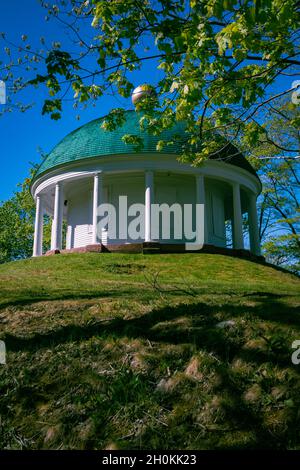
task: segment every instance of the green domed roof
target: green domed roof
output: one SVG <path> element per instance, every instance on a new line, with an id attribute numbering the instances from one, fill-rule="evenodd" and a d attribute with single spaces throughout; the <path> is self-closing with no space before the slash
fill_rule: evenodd
<path id="1" fill-rule="evenodd" d="M 51 170 L 67 163 L 71 163 L 89 158 L 121 154 L 137 154 L 133 145 L 127 144 L 121 138 L 126 134 L 133 134 L 143 138 L 144 147 L 138 154 L 157 153 L 171 153 L 180 155 L 182 151 L 182 142 L 178 141 L 172 145 L 168 145 L 165 151 L 157 152 L 156 147 L 159 140 L 171 141 L 174 135 L 182 135 L 183 140 L 186 136 L 184 122 L 179 122 L 171 129 L 163 131 L 160 135 L 154 136 L 140 129 L 139 122 L 140 116 L 134 111 L 126 111 L 125 115 L 126 119 L 125 123 L 114 131 L 107 131 L 100 127 L 106 117 L 104 117 L 93 120 L 75 130 L 62 139 L 46 157 L 38 169 L 34 179 L 43 174 Z M 244 157 L 240 154 L 236 155 L 236 149 L 233 150 L 234 157 L 230 157 L 227 152 L 226 158 L 226 162 L 243 168 L 256 176 L 256 172 Z"/>

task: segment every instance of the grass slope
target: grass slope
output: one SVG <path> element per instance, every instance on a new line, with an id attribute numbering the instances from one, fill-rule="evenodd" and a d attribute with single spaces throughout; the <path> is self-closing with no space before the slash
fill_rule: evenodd
<path id="1" fill-rule="evenodd" d="M 0 266 L 0 338 L 5 340 L 7 349 L 7 364 L 0 367 L 0 448 L 17 449 L 167 449 L 300 448 L 300 367 L 291 363 L 291 343 L 300 337 L 300 315 L 299 306 L 300 282 L 296 277 L 253 262 L 218 255 L 194 254 L 152 256 L 111 254 L 75 254 L 25 260 Z M 226 320 L 235 322 L 223 328 L 216 327 L 217 323 Z"/>

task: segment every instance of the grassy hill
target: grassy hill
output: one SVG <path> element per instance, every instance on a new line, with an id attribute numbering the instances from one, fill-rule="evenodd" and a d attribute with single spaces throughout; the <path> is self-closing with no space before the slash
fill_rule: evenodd
<path id="1" fill-rule="evenodd" d="M 169 449 L 300 448 L 300 367 L 291 363 L 292 342 L 300 337 L 300 281 L 295 277 L 270 267 L 239 259 L 210 254 L 150 255 L 89 254 L 46 257 L 0 265 L 0 339 L 6 340 L 7 364 L 0 367 L 0 448 L 27 449 Z"/>

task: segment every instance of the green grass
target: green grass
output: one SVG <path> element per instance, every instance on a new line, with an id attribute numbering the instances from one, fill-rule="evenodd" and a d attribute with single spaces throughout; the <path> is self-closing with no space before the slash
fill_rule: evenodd
<path id="1" fill-rule="evenodd" d="M 300 367 L 291 363 L 292 342 L 300 337 L 300 280 L 294 276 L 264 265 L 225 256 L 204 254 L 151 255 L 90 254 L 44 257 L 0 265 L 0 338 L 6 341 L 8 364 L 0 366 L 0 449 L 213 449 L 274 448 L 300 449 Z M 218 323 L 230 319 L 233 324 L 224 328 L 215 327 Z"/>

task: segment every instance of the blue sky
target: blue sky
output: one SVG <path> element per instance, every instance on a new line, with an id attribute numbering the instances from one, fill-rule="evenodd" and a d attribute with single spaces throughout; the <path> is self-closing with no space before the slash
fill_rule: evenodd
<path id="1" fill-rule="evenodd" d="M 121 105 L 128 109 L 132 107 L 130 100 L 115 99 L 111 96 L 103 97 L 97 103 L 95 109 L 91 106 L 85 111 L 80 112 L 80 122 L 75 118 L 79 111 L 74 111 L 71 105 L 65 107 L 61 120 L 53 121 L 47 116 L 41 116 L 42 101 L 46 94 L 40 90 L 28 89 L 24 96 L 25 101 L 35 103 L 34 107 L 24 113 L 17 111 L 0 116 L 0 139 L 1 146 L 0 159 L 1 163 L 0 190 L 0 201 L 8 198 L 17 188 L 17 184 L 23 180 L 28 174 L 31 162 L 40 162 L 41 158 L 37 148 L 41 148 L 46 153 L 50 151 L 56 143 L 68 133 L 88 121 L 104 115 L 111 109 Z M 0 32 L 4 31 L 8 39 L 12 42 L 20 44 L 22 34 L 28 34 L 28 43 L 34 43 L 36 39 L 42 36 L 52 40 L 62 40 L 63 32 L 60 25 L 54 20 L 45 22 L 45 11 L 39 4 L 38 0 L 0 0 Z M 143 72 L 134 72 L 137 74 L 135 79 L 137 84 L 149 81 L 148 72 L 151 68 L 151 77 L 156 80 L 154 64 L 148 64 Z M 0 43 L 0 61 L 6 62 L 7 58 L 3 51 L 3 43 Z"/>

